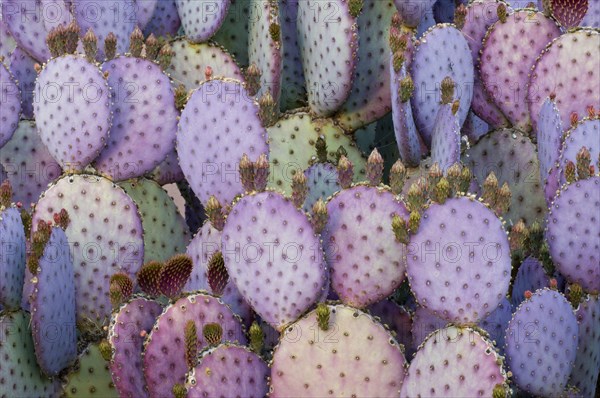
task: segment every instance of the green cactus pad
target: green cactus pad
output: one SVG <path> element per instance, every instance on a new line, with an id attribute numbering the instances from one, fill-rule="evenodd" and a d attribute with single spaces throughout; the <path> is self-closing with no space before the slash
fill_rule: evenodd
<path id="1" fill-rule="evenodd" d="M 64 386 L 64 393 L 66 398 L 79 398 L 83 397 L 90 398 L 119 398 L 118 393 L 114 386 L 109 369 L 109 362 L 104 359 L 97 344 L 90 344 L 80 355 L 78 361 L 71 372 L 66 377 L 66 382 Z"/>

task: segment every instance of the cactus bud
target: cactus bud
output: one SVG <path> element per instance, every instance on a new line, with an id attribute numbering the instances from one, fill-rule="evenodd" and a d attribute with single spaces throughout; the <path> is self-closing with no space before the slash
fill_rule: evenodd
<path id="1" fill-rule="evenodd" d="M 407 245 L 409 241 L 408 226 L 406 222 L 403 218 L 398 215 L 394 215 L 392 219 L 392 229 L 394 233 L 396 241 Z"/>
<path id="2" fill-rule="evenodd" d="M 105 361 L 110 361 L 112 358 L 113 353 L 112 352 L 112 347 L 110 343 L 105 339 L 104 339 L 99 342 L 98 347 L 100 353 L 102 357 Z"/>
<path id="3" fill-rule="evenodd" d="M 524 249 L 525 245 L 529 232 L 522 218 L 516 224 L 512 226 L 510 233 L 510 247 L 512 251 Z"/>
<path id="4" fill-rule="evenodd" d="M 57 57 L 61 56 L 65 54 L 65 29 L 63 25 L 59 25 L 52 29 L 51 29 L 46 38 L 46 42 L 49 49 L 52 57 Z"/>
<path id="5" fill-rule="evenodd" d="M 428 172 L 428 185 L 432 187 L 435 187 L 439 181 L 440 181 L 443 176 L 443 172 L 438 163 L 436 161 L 430 168 Z"/>
<path id="6" fill-rule="evenodd" d="M 398 51 L 393 54 L 393 67 L 395 72 L 398 73 L 401 69 L 405 61 L 405 57 L 404 52 L 400 51 Z"/>
<path id="7" fill-rule="evenodd" d="M 172 391 L 174 398 L 186 398 L 187 396 L 187 391 L 186 387 L 182 384 L 180 383 L 176 383 L 178 384 L 173 385 Z"/>
<path id="8" fill-rule="evenodd" d="M 106 36 L 104 44 L 104 49 L 106 60 L 110 60 L 112 59 L 116 56 L 117 46 L 117 38 L 112 31 Z"/>
<path id="9" fill-rule="evenodd" d="M 141 55 L 144 43 L 144 38 L 141 30 L 136 26 L 130 36 L 130 45 L 129 49 L 132 56 L 135 57 L 140 57 Z"/>
<path id="10" fill-rule="evenodd" d="M 222 335 L 223 331 L 221 325 L 214 323 L 209 323 L 204 326 L 203 331 L 203 335 L 205 340 L 208 345 L 213 346 L 219 345 L 222 339 Z"/>
<path id="11" fill-rule="evenodd" d="M 420 213 L 417 211 L 413 211 L 410 213 L 408 226 L 410 233 L 415 234 L 418 230 L 420 225 L 421 217 Z"/>
<path id="12" fill-rule="evenodd" d="M 196 365 L 197 358 L 198 352 L 198 344 L 197 331 L 195 323 L 193 320 L 188 320 L 185 326 L 184 331 L 185 357 L 188 369 L 193 369 Z"/>
<path id="13" fill-rule="evenodd" d="M 404 103 L 408 101 L 411 97 L 413 93 L 414 89 L 414 84 L 412 79 L 410 75 L 408 75 L 402 79 L 400 83 L 400 91 L 399 96 L 402 102 Z"/>
<path id="14" fill-rule="evenodd" d="M 455 100 L 452 104 L 451 110 L 453 115 L 456 115 L 458 111 L 460 106 L 460 102 L 459 100 Z"/>
<path id="15" fill-rule="evenodd" d="M 259 324 L 254 320 L 250 327 L 249 332 L 249 346 L 251 350 L 255 353 L 260 355 L 264 344 L 264 334 Z"/>
<path id="16" fill-rule="evenodd" d="M 337 150 L 335 154 L 336 160 L 336 164 L 338 164 L 341 157 L 342 156 L 348 156 L 348 154 L 345 148 L 341 145 L 340 145 Z"/>
<path id="17" fill-rule="evenodd" d="M 217 250 L 212 256 L 209 261 L 207 268 L 207 280 L 213 294 L 220 296 L 224 293 L 226 286 L 229 282 L 229 278 L 227 270 L 225 266 L 223 257 L 221 252 Z"/>
<path id="18" fill-rule="evenodd" d="M 327 146 L 325 138 L 322 134 L 317 139 L 315 143 L 315 144 L 317 159 L 320 163 L 324 163 L 327 162 L 328 153 L 327 152 Z"/>
<path id="19" fill-rule="evenodd" d="M 507 21 L 507 17 L 508 13 L 506 5 L 502 3 L 500 3 L 497 8 L 497 15 L 501 23 L 505 23 Z"/>
<path id="20" fill-rule="evenodd" d="M 316 233 L 321 233 L 325 227 L 328 221 L 328 210 L 326 204 L 320 197 L 313 205 L 312 210 L 312 224 Z"/>
<path id="21" fill-rule="evenodd" d="M 27 267 L 29 271 L 32 275 L 37 275 L 39 267 L 39 257 L 35 255 L 31 255 L 27 257 Z"/>
<path id="22" fill-rule="evenodd" d="M 85 34 L 82 40 L 83 47 L 86 58 L 88 61 L 93 63 L 96 62 L 97 50 L 97 38 L 92 29 L 90 27 Z"/>
<path id="23" fill-rule="evenodd" d="M 337 167 L 338 173 L 338 181 L 340 185 L 343 189 L 350 187 L 354 175 L 352 162 L 345 156 L 341 156 Z"/>
<path id="24" fill-rule="evenodd" d="M 368 158 L 366 166 L 366 174 L 369 181 L 370 185 L 375 186 L 379 185 L 381 182 L 383 177 L 384 161 L 382 157 L 376 147 L 371 153 Z"/>
<path id="25" fill-rule="evenodd" d="M 447 76 L 442 80 L 441 85 L 441 104 L 449 104 L 453 102 L 455 93 L 455 83 L 451 77 Z"/>
<path id="26" fill-rule="evenodd" d="M 449 167 L 446 172 L 446 178 L 450 184 L 452 191 L 453 196 L 455 193 L 460 191 L 462 167 L 461 167 L 460 163 L 455 163 Z"/>
<path id="27" fill-rule="evenodd" d="M 143 292 L 151 296 L 155 296 L 155 297 L 160 295 L 159 282 L 160 276 L 163 266 L 163 264 L 156 261 L 152 261 L 143 265 L 137 274 L 137 281 L 140 288 Z"/>
<path id="28" fill-rule="evenodd" d="M 55 224 L 64 230 L 66 230 L 70 223 L 70 218 L 68 213 L 64 208 L 62 209 L 61 209 L 59 213 L 55 213 L 54 216 L 54 220 Z"/>
<path id="29" fill-rule="evenodd" d="M 409 189 L 407 196 L 407 200 L 408 206 L 411 211 L 416 211 L 421 210 L 425 203 L 427 199 L 426 197 L 426 193 L 423 189 L 423 184 L 418 181 L 412 184 Z"/>
<path id="30" fill-rule="evenodd" d="M 441 178 L 439 182 L 434 186 L 434 200 L 440 204 L 444 204 L 446 200 L 450 197 L 451 191 L 450 184 L 446 178 Z"/>
<path id="31" fill-rule="evenodd" d="M 292 178 L 292 201 L 297 208 L 301 208 L 303 205 L 308 193 L 307 179 L 304 173 L 300 171 L 297 171 Z"/>
<path id="32" fill-rule="evenodd" d="M 267 91 L 260 97 L 259 102 L 259 116 L 263 124 L 263 126 L 268 127 L 273 126 L 277 121 L 279 117 L 279 106 L 274 100 L 269 90 L 265 90 Z"/>
<path id="33" fill-rule="evenodd" d="M 126 300 L 130 297 L 133 292 L 133 282 L 127 274 L 121 272 L 112 275 L 110 279 L 110 283 L 109 288 L 111 303 L 113 308 L 117 308 Z"/>
<path id="34" fill-rule="evenodd" d="M 10 206 L 12 202 L 12 198 L 13 194 L 12 187 L 8 179 L 6 179 L 0 186 L 0 207 L 4 207 L 6 208 Z"/>
<path id="35" fill-rule="evenodd" d="M 165 262 L 164 266 L 161 268 L 159 278 L 159 286 L 160 292 L 167 297 L 172 298 L 179 294 L 192 273 L 193 263 L 192 258 L 185 254 L 175 254 Z"/>
<path id="36" fill-rule="evenodd" d="M 254 179 L 254 189 L 258 192 L 264 192 L 267 186 L 269 175 L 269 164 L 268 160 L 267 155 L 263 153 L 259 156 L 257 160 L 254 164 L 254 172 L 255 170 Z"/>
<path id="37" fill-rule="evenodd" d="M 407 171 L 405 167 L 399 158 L 393 165 L 390 171 L 390 183 L 391 189 L 394 194 L 398 195 L 402 192 L 404 185 L 407 173 Z"/>
<path id="38" fill-rule="evenodd" d="M 74 20 L 65 28 L 65 52 L 68 54 L 73 54 L 77 52 L 78 42 L 79 44 L 80 29 L 78 25 Z"/>
<path id="39" fill-rule="evenodd" d="M 454 23 L 456 27 L 460 30 L 464 27 L 465 22 L 467 13 L 467 10 L 464 4 L 459 4 L 457 8 L 456 6 L 454 17 Z"/>
<path id="40" fill-rule="evenodd" d="M 492 171 L 485 180 L 483 186 L 483 191 L 482 198 L 487 204 L 491 206 L 495 206 L 498 194 L 499 189 L 498 185 L 498 181 L 496 177 L 494 172 Z"/>
<path id="41" fill-rule="evenodd" d="M 579 117 L 578 113 L 574 112 L 572 112 L 570 116 L 570 123 L 573 128 L 577 123 L 579 119 Z"/>
<path id="42" fill-rule="evenodd" d="M 250 192 L 254 190 L 254 165 L 252 161 L 248 157 L 244 152 L 239 163 L 239 169 L 241 181 L 243 187 L 246 192 Z"/>
<path id="43" fill-rule="evenodd" d="M 222 231 L 224 226 L 225 220 L 225 215 L 222 206 L 216 197 L 212 195 L 207 202 L 206 208 L 205 209 L 207 217 L 212 226 L 217 230 Z"/>
<path id="44" fill-rule="evenodd" d="M 532 292 L 530 290 L 526 290 L 524 293 L 525 300 L 526 299 L 530 299 L 532 296 Z"/>
<path id="45" fill-rule="evenodd" d="M 556 279 L 557 278 L 551 278 L 549 282 L 549 285 L 550 289 L 555 290 L 557 290 L 558 283 Z"/>
<path id="46" fill-rule="evenodd" d="M 157 61 L 162 70 L 165 70 L 170 66 L 173 55 L 173 51 L 168 43 L 163 45 L 159 51 L 158 58 L 157 56 Z"/>
<path id="47" fill-rule="evenodd" d="M 259 69 L 256 64 L 253 63 L 245 70 L 244 75 L 246 83 L 246 88 L 249 95 L 253 97 L 257 94 L 260 89 L 261 85 L 261 73 Z"/>
<path id="48" fill-rule="evenodd" d="M 330 311 L 330 310 L 327 304 L 323 303 L 319 303 L 317 306 L 316 310 L 317 320 L 319 327 L 321 330 L 326 331 L 329 329 Z"/>
<path id="49" fill-rule="evenodd" d="M 363 6 L 363 0 L 349 0 L 349 11 L 351 16 L 355 18 L 357 18 L 360 14 L 362 10 Z"/>
<path id="50" fill-rule="evenodd" d="M 492 392 L 492 398 L 507 398 L 507 393 L 505 388 L 500 384 L 496 384 Z"/>
<path id="51" fill-rule="evenodd" d="M 174 94 L 175 98 L 175 105 L 177 109 L 177 110 L 182 111 L 185 107 L 187 103 L 188 99 L 188 93 L 184 85 L 180 84 L 175 90 Z"/>
<path id="52" fill-rule="evenodd" d="M 578 179 L 581 180 L 589 178 L 590 176 L 591 155 L 589 151 L 586 147 L 582 147 L 576 156 L 576 163 Z"/>
<path id="53" fill-rule="evenodd" d="M 575 164 L 571 161 L 568 161 L 565 167 L 565 178 L 568 183 L 572 183 L 576 181 L 577 179 L 576 168 Z"/>
<path id="54" fill-rule="evenodd" d="M 207 81 L 212 79 L 213 75 L 213 71 L 212 67 L 208 66 L 206 66 L 204 73 L 205 80 Z"/>
<path id="55" fill-rule="evenodd" d="M 153 33 L 151 33 L 146 40 L 145 45 L 146 51 L 145 55 L 146 59 L 151 60 L 156 60 L 157 57 L 160 50 L 160 44 L 158 40 L 156 38 Z"/>
<path id="56" fill-rule="evenodd" d="M 21 209 L 20 214 L 21 218 L 24 228 L 26 238 L 29 239 L 31 235 L 32 218 L 31 214 L 26 211 L 25 209 Z"/>
<path id="57" fill-rule="evenodd" d="M 507 213 L 510 207 L 512 197 L 512 193 L 509 186 L 506 181 L 498 191 L 496 199 L 495 208 L 496 213 L 500 215 Z"/>
<path id="58" fill-rule="evenodd" d="M 575 283 L 569 285 L 568 290 L 568 298 L 573 308 L 578 308 L 580 304 L 584 299 L 586 295 L 582 288 L 579 284 Z"/>

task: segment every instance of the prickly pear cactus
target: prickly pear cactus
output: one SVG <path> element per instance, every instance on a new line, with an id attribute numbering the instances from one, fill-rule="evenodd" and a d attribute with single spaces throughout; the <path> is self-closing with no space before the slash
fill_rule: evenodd
<path id="1" fill-rule="evenodd" d="M 404 278 L 406 267 L 405 254 L 406 246 L 396 241 L 394 233 L 390 227 L 392 218 L 396 215 L 408 221 L 409 212 L 404 204 L 396 198 L 387 188 L 363 185 L 359 185 L 334 194 L 327 204 L 328 221 L 322 233 L 327 262 L 331 270 L 332 286 L 343 303 L 359 308 L 363 308 L 388 296 L 398 287 Z"/>
<path id="2" fill-rule="evenodd" d="M 316 302 L 326 288 L 327 270 L 324 259 L 321 243 L 306 215 L 295 207 L 291 201 L 278 193 L 267 191 L 243 196 L 233 204 L 222 233 L 221 245 L 225 264 L 228 273 L 244 298 L 263 319 L 276 329 L 282 330 Z M 253 236 L 251 231 L 260 231 L 259 235 Z"/>
<path id="3" fill-rule="evenodd" d="M 157 320 L 144 344 L 143 367 L 145 378 L 150 396 L 172 397 L 172 388 L 175 384 L 184 382 L 187 370 L 186 357 L 186 346 L 184 341 L 185 327 L 187 322 L 191 320 L 196 324 L 198 342 L 197 343 L 198 351 L 209 345 L 202 334 L 203 326 L 212 323 L 220 325 L 223 331 L 222 340 L 245 344 L 246 340 L 241 323 L 228 306 L 219 299 L 206 293 L 194 293 L 183 297 L 176 301 L 164 310 Z"/>
<path id="4" fill-rule="evenodd" d="M 550 208 L 547 219 L 546 239 L 548 243 L 550 255 L 558 271 L 566 277 L 568 281 L 578 283 L 587 291 L 593 293 L 600 293 L 600 270 L 598 266 L 600 224 L 596 221 L 597 211 L 600 207 L 600 176 L 594 176 L 587 179 L 575 182 L 564 187 L 556 196 Z M 589 215 L 582 211 L 582 206 L 573 205 L 578 203 L 591 211 Z"/>
<path id="5" fill-rule="evenodd" d="M 419 303 L 446 320 L 457 322 L 476 322 L 486 317 L 495 309 L 507 292 L 510 280 L 511 266 L 509 242 L 501 221 L 496 216 L 487 206 L 471 197 L 460 197 L 448 200 L 443 204 L 433 204 L 423 213 L 419 228 L 411 238 L 407 255 L 407 272 L 412 291 Z"/>
<path id="6" fill-rule="evenodd" d="M 46 37 L 49 31 L 45 23 L 47 18 L 44 9 L 42 0 L 3 0 L 2 8 L 3 14 L 3 21 L 10 34 L 17 44 L 38 61 L 44 62 L 50 58 L 50 53 L 43 39 Z"/>
<path id="7" fill-rule="evenodd" d="M 395 5 L 402 18 L 403 24 L 407 26 L 412 28 L 416 28 L 427 13 L 431 13 L 431 10 L 436 0 L 427 0 L 420 2 L 413 2 L 409 0 L 394 0 Z"/>
<path id="8" fill-rule="evenodd" d="M 431 161 L 438 164 L 444 172 L 452 165 L 460 161 L 461 145 L 461 134 L 458 115 L 455 112 L 454 104 L 449 103 L 440 105 L 436 118 L 432 134 L 431 153 Z"/>
<path id="9" fill-rule="evenodd" d="M 187 90 L 192 90 L 198 87 L 206 78 L 205 73 L 208 67 L 210 67 L 214 76 L 218 76 L 242 80 L 242 73 L 234 58 L 224 49 L 212 42 L 195 44 L 182 37 L 174 40 L 170 42 L 173 53 L 170 66 L 167 68 L 167 72 L 176 84 L 183 84 Z"/>
<path id="10" fill-rule="evenodd" d="M 590 158 L 593 164 L 600 154 L 600 115 L 592 118 L 585 118 L 579 121 L 566 132 L 558 161 L 560 169 L 560 185 L 566 182 L 565 170 L 568 162 L 572 162 L 577 165 L 577 154 L 584 146 L 590 154 Z"/>
<path id="11" fill-rule="evenodd" d="M 6 309 L 18 309 L 20 306 L 24 280 L 26 259 L 26 238 L 24 228 L 19 210 L 13 206 L 0 210 L 0 230 L 2 233 L 2 249 L 3 253 L 0 257 L 0 304 Z"/>
<path id="12" fill-rule="evenodd" d="M 38 133 L 52 155 L 65 171 L 81 171 L 94 160 L 107 143 L 113 120 L 110 89 L 106 78 L 98 67 L 79 55 L 65 55 L 50 60 L 39 74 L 34 93 L 34 111 Z"/>
<path id="13" fill-rule="evenodd" d="M 386 328 L 366 313 L 344 305 L 322 304 L 286 329 L 283 333 L 279 343 L 274 352 L 271 366 L 270 397 L 310 396 L 315 397 L 330 396 L 366 396 L 389 397 L 398 396 L 398 392 L 402 385 L 406 360 L 399 345 Z M 293 370 L 299 368 L 304 370 L 301 375 Z"/>
<path id="14" fill-rule="evenodd" d="M 5 397 L 32 396 L 48 398 L 57 396 L 60 391 L 60 382 L 55 379 L 51 379 L 44 375 L 38 365 L 34 351 L 34 346 L 29 325 L 30 319 L 29 315 L 25 311 L 0 312 L 0 336 L 2 343 L 0 347 L 0 354 L 3 359 L 0 365 L 0 396 Z"/>
<path id="15" fill-rule="evenodd" d="M 414 354 L 431 333 L 444 328 L 448 323 L 447 321 L 434 314 L 429 310 L 422 306 L 418 306 L 412 315 L 411 338 L 412 336 L 411 345 L 411 349 Z"/>
<path id="16" fill-rule="evenodd" d="M 23 50 L 19 47 L 16 47 L 12 53 L 10 59 L 10 70 L 18 84 L 21 94 L 22 105 L 21 114 L 22 118 L 30 119 L 33 118 L 33 91 L 35 87 L 35 82 L 37 75 L 35 68 L 36 61 Z M 3 87 L 3 92 L 7 87 Z M 10 106 L 8 103 L 6 106 Z"/>
<path id="17" fill-rule="evenodd" d="M 115 388 L 109 369 L 109 364 L 103 356 L 98 344 L 92 343 L 86 347 L 80 355 L 77 362 L 71 371 L 65 377 L 65 383 L 63 386 L 63 391 L 66 398 L 74 398 L 84 396 L 92 398 L 96 397 L 109 398 L 119 398 L 118 392 Z"/>
<path id="18" fill-rule="evenodd" d="M 507 375 L 502 366 L 502 359 L 496 351 L 492 343 L 477 330 L 469 327 L 448 326 L 430 334 L 426 340 L 419 348 L 409 367 L 402 387 L 401 396 L 411 397 L 436 395 L 461 397 L 472 396 L 490 396 L 499 384 L 503 390 L 508 390 L 507 383 Z"/>
<path id="19" fill-rule="evenodd" d="M 50 234 L 49 239 L 38 262 L 32 284 L 32 291 L 29 298 L 31 317 L 32 334 L 39 366 L 46 375 L 54 376 L 75 361 L 77 357 L 76 300 L 74 269 L 66 234 L 61 227 L 53 227 Z"/>
<path id="20" fill-rule="evenodd" d="M 336 153 L 341 145 L 346 151 L 348 159 L 353 163 L 355 171 L 355 181 L 363 180 L 365 175 L 365 159 L 352 140 L 345 134 L 343 129 L 338 126 L 330 119 L 324 119 L 312 118 L 307 112 L 300 111 L 284 115 L 276 124 L 268 128 L 269 144 L 269 158 L 272 165 L 269 181 L 269 187 L 285 192 L 290 195 L 293 175 L 304 170 L 310 166 L 310 162 L 316 151 L 315 144 L 320 135 L 326 139 L 328 160 L 335 160 Z"/>
<path id="21" fill-rule="evenodd" d="M 456 98 L 460 103 L 457 113 L 460 127 L 464 123 L 470 107 L 473 93 L 474 71 L 470 48 L 463 34 L 452 25 L 444 24 L 438 24 L 430 29 L 418 43 L 411 65 L 411 73 L 414 83 L 414 94 L 411 100 L 417 128 L 426 145 L 431 146 L 436 116 L 440 105 L 440 86 L 443 78 L 450 77 L 460 89 L 456 94 Z M 436 58 L 436 62 L 430 61 Z"/>
<path id="22" fill-rule="evenodd" d="M 232 279 L 227 274 L 227 280 L 222 292 L 218 292 L 212 289 L 208 273 L 212 258 L 215 253 L 220 252 L 221 246 L 221 232 L 214 228 L 209 222 L 205 222 L 202 227 L 187 246 L 186 253 L 192 258 L 194 265 L 191 276 L 183 288 L 183 292 L 190 292 L 198 290 L 205 290 L 213 294 L 220 296 L 221 300 L 231 307 L 232 311 L 244 320 L 244 324 L 249 325 L 252 317 L 252 312 L 250 307 L 239 291 Z"/>
<path id="23" fill-rule="evenodd" d="M 177 9 L 183 29 L 192 42 L 206 42 L 219 28 L 223 22 L 228 11 L 230 0 L 218 0 L 211 2 L 188 0 L 176 0 Z"/>
<path id="24" fill-rule="evenodd" d="M 5 59 L 9 59 L 11 54 L 17 46 L 17 45 L 9 30 L 6 23 L 1 16 L 0 19 L 0 57 L 4 57 Z"/>
<path id="25" fill-rule="evenodd" d="M 579 306 L 576 311 L 577 320 L 579 324 L 579 344 L 574 364 L 569 383 L 578 387 L 582 396 L 595 396 L 597 386 L 598 374 L 597 370 L 600 366 L 600 301 L 597 295 L 589 295 Z"/>
<path id="26" fill-rule="evenodd" d="M 324 201 L 336 192 L 340 190 L 341 188 L 338 182 L 338 173 L 336 167 L 330 163 L 319 163 L 312 164 L 304 173 L 307 179 L 308 192 L 302 208 L 307 212 L 311 211 L 314 204 L 320 199 Z"/>
<path id="27" fill-rule="evenodd" d="M 563 134 L 563 124 L 560 118 L 560 114 L 555 102 L 551 98 L 547 98 L 541 108 L 538 123 L 537 133 L 538 155 L 540 166 L 540 176 L 542 182 L 546 182 L 549 176 L 551 168 L 555 166 L 558 161 L 561 149 Z"/>
<path id="28" fill-rule="evenodd" d="M 22 98 L 20 89 L 16 80 L 6 65 L 0 61 L 0 81 L 2 85 L 0 93 L 1 94 L 0 101 L 3 111 L 0 117 L 1 124 L 0 127 L 0 147 L 10 140 L 14 132 L 17 128 L 22 106 L 21 104 Z"/>
<path id="29" fill-rule="evenodd" d="M 479 322 L 478 325 L 489 334 L 489 338 L 494 342 L 495 346 L 500 353 L 504 355 L 504 345 L 505 331 L 512 316 L 512 309 L 511 304 L 505 296 L 496 309 L 487 317 Z"/>
<path id="30" fill-rule="evenodd" d="M 112 348 L 112 356 L 110 360 L 110 370 L 116 389 L 121 397 L 147 397 L 148 395 L 142 370 L 142 353 L 145 337 L 151 330 L 157 318 L 163 310 L 162 306 L 156 301 L 137 296 L 124 304 L 113 313 L 108 335 L 108 340 Z"/>
<path id="31" fill-rule="evenodd" d="M 249 23 L 249 12 L 250 14 L 249 2 L 245 0 L 231 0 L 228 12 L 219 30 L 215 33 L 212 39 L 224 47 L 234 56 L 236 60 L 241 66 L 245 67 L 249 66 L 248 55 Z"/>
<path id="32" fill-rule="evenodd" d="M 176 0 L 161 0 L 156 2 L 156 4 L 151 17 L 143 29 L 145 35 L 153 34 L 158 37 L 170 35 L 171 36 L 175 36 L 180 28 L 181 22 L 177 11 Z"/>
<path id="33" fill-rule="evenodd" d="M 121 271 L 131 276 L 135 275 L 143 261 L 144 247 L 142 222 L 134 201 L 120 188 L 105 178 L 91 175 L 80 174 L 64 176 L 51 185 L 41 196 L 34 211 L 32 224 L 34 233 L 40 220 L 45 220 L 52 216 L 59 209 L 66 209 L 70 216 L 71 222 L 65 231 L 69 242 L 73 245 L 73 264 L 75 271 L 77 314 L 78 321 L 90 320 L 100 325 L 107 323 L 111 308 L 108 292 L 110 276 L 114 273 Z"/>
<path id="34" fill-rule="evenodd" d="M 534 257 L 527 257 L 520 265 L 512 285 L 511 300 L 512 306 L 516 308 L 521 302 L 525 300 L 525 291 L 533 291 L 550 286 L 550 280 L 539 260 Z"/>
<path id="35" fill-rule="evenodd" d="M 122 182 L 118 184 L 135 202 L 141 215 L 144 232 L 144 263 L 152 261 L 164 262 L 174 255 L 183 252 L 190 239 L 190 233 L 184 219 L 179 213 L 174 202 L 165 190 L 156 183 L 147 179 L 139 179 Z"/>
<path id="36" fill-rule="evenodd" d="M 600 31 L 591 29 L 582 29 L 566 33 L 553 40 L 540 54 L 530 73 L 527 101 L 534 130 L 537 126 L 541 107 L 545 98 L 551 95 L 555 95 L 557 106 L 560 112 L 561 120 L 566 121 L 570 120 L 573 113 L 580 115 L 587 115 L 587 109 L 591 106 L 595 109 L 600 109 L 600 98 L 597 94 L 600 90 L 600 79 L 591 78 L 597 75 L 600 65 L 600 45 L 599 41 Z M 580 79 L 579 76 L 589 76 L 591 79 Z M 560 73 L 555 72 L 560 69 Z"/>
<path id="37" fill-rule="evenodd" d="M 527 132 L 531 130 L 529 111 L 527 105 L 527 95 L 526 86 L 529 80 L 528 72 L 535 62 L 534 57 L 542 51 L 549 42 L 561 35 L 559 26 L 550 18 L 546 17 L 543 13 L 528 9 L 516 11 L 491 25 L 486 34 L 481 51 L 480 60 L 480 67 L 481 77 L 485 88 L 498 107 L 513 125 L 523 131 Z M 510 47 L 510 51 L 505 51 L 506 47 Z M 527 40 L 521 39 L 527 36 Z"/>
<path id="38" fill-rule="evenodd" d="M 177 140 L 177 149 L 181 167 L 192 189 L 204 205 L 212 194 L 222 203 L 230 203 L 235 196 L 243 192 L 243 187 L 238 177 L 237 166 L 244 153 L 254 162 L 262 154 L 268 154 L 267 133 L 258 115 L 259 111 L 257 103 L 251 98 L 242 84 L 236 80 L 216 78 L 205 82 L 193 93 L 181 115 Z M 212 108 L 210 113 L 198 109 Z"/>
<path id="39" fill-rule="evenodd" d="M 350 94 L 352 87 L 352 81 L 357 61 L 358 46 L 357 19 L 356 5 L 363 2 L 352 0 L 334 0 L 330 2 L 323 3 L 313 0 L 299 1 L 297 22 L 298 30 L 298 43 L 300 48 L 301 60 L 306 81 L 309 105 L 312 113 L 320 117 L 329 116 L 342 106 Z M 329 37 L 329 40 L 323 40 L 322 37 Z"/>
<path id="40" fill-rule="evenodd" d="M 376 303 L 369 306 L 367 309 L 369 313 L 380 320 L 380 322 L 388 327 L 398 342 L 404 346 L 404 352 L 406 358 L 409 362 L 413 352 L 411 349 L 411 329 L 412 321 L 410 312 L 405 308 L 395 303 L 394 301 L 387 299 Z"/>
<path id="41" fill-rule="evenodd" d="M 578 343 L 578 326 L 576 317 L 570 304 L 562 294 L 554 290 L 548 289 L 542 289 L 533 293 L 529 292 L 529 298 L 521 304 L 514 314 L 506 330 L 505 340 L 507 364 L 513 375 L 513 379 L 518 387 L 535 395 L 550 396 L 559 395 L 563 390 L 573 367 Z"/>
<path id="42" fill-rule="evenodd" d="M 267 380 L 270 374 L 269 367 L 260 356 L 243 346 L 228 343 L 224 343 L 216 347 L 212 347 L 202 352 L 199 356 L 197 366 L 190 371 L 186 379 L 187 397 L 192 398 L 219 396 L 263 397 L 267 395 L 268 389 Z"/>
<path id="43" fill-rule="evenodd" d="M 521 132 L 515 129 L 500 129 L 483 136 L 477 143 L 467 150 L 462 160 L 473 172 L 481 187 L 489 173 L 493 171 L 500 185 L 507 183 L 511 190 L 512 196 L 510 207 L 505 217 L 515 223 L 520 219 L 524 219 L 527 224 L 531 224 L 534 220 L 542 221 L 546 212 L 546 205 L 540 181 L 539 162 L 536 155 L 534 143 Z"/>

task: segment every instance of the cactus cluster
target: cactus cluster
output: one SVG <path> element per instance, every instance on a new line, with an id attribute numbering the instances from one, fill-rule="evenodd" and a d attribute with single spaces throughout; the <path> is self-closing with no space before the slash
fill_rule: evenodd
<path id="1" fill-rule="evenodd" d="M 600 395 L 600 2 L 596 0 L 419 0 L 112 0 L 0 0 L 0 397 L 357 397 L 595 397 Z"/>

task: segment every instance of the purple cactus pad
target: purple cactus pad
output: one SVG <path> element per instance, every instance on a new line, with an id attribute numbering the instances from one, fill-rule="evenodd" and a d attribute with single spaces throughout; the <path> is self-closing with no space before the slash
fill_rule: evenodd
<path id="1" fill-rule="evenodd" d="M 512 306 L 516 308 L 522 302 L 525 300 L 524 292 L 529 291 L 533 292 L 539 289 L 551 286 L 550 285 L 550 280 L 539 260 L 533 257 L 527 257 L 520 265 L 512 285 L 511 302 Z"/>
<path id="2" fill-rule="evenodd" d="M 307 168 L 304 173 L 307 179 L 308 192 L 302 208 L 307 212 L 310 213 L 314 204 L 321 198 L 324 202 L 333 194 L 341 189 L 341 188 L 338 182 L 338 173 L 336 167 L 331 163 L 317 163 Z"/>
<path id="3" fill-rule="evenodd" d="M 223 22 L 228 11 L 230 0 L 217 0 L 209 1 L 187 0 L 176 0 L 177 9 L 183 29 L 189 39 L 193 42 L 204 42 L 211 38 L 219 28 Z"/>
<path id="4" fill-rule="evenodd" d="M 570 161 L 577 165 L 577 153 L 585 146 L 590 153 L 592 164 L 594 164 L 600 154 L 600 115 L 591 119 L 587 118 L 581 120 L 574 126 L 566 132 L 561 150 L 560 157 L 558 161 L 560 169 L 560 183 L 563 184 L 566 182 L 564 171 L 568 162 Z"/>
<path id="5" fill-rule="evenodd" d="M 452 108 L 453 104 L 442 104 L 439 108 L 433 131 L 431 147 L 431 161 L 438 164 L 444 172 L 455 163 L 460 162 L 461 144 L 461 134 L 458 115 L 453 113 Z"/>
<path id="6" fill-rule="evenodd" d="M 19 46 L 11 53 L 10 64 L 10 70 L 18 84 L 21 93 L 22 107 L 22 117 L 26 119 L 33 119 L 33 93 L 37 76 L 35 69 L 35 65 L 36 61 L 23 50 Z"/>
<path id="7" fill-rule="evenodd" d="M 558 109 L 555 102 L 551 99 L 547 98 L 541 108 L 537 128 L 538 155 L 540 166 L 540 176 L 542 182 L 546 182 L 550 173 L 550 169 L 556 165 L 558 161 L 561 148 L 561 144 L 563 136 L 563 126 Z"/>
<path id="8" fill-rule="evenodd" d="M 0 304 L 7 309 L 18 309 L 21 302 L 25 272 L 26 250 L 26 240 L 25 233 L 19 210 L 15 207 L 11 207 L 0 211 L 0 230 L 1 234 L 0 243 L 2 247 L 2 254 L 0 257 Z"/>
<path id="9" fill-rule="evenodd" d="M 579 306 L 576 311 L 576 315 L 579 326 L 579 344 L 572 373 L 570 379 L 569 383 L 579 388 L 581 395 L 585 397 L 591 397 L 596 396 L 597 383 L 599 375 L 598 370 L 600 367 L 600 298 L 596 295 L 589 295 Z"/>
<path id="10" fill-rule="evenodd" d="M 13 76 L 8 68 L 0 61 L 0 106 L 3 110 L 0 116 L 0 148 L 10 139 L 17 128 L 22 108 L 21 100 L 22 96 L 17 81 Z"/>
<path id="11" fill-rule="evenodd" d="M 47 35 L 49 31 L 45 24 L 45 18 L 43 0 L 2 0 L 2 7 L 3 21 L 17 44 L 38 61 L 43 62 L 51 58 L 50 53 L 45 41 Z"/>

